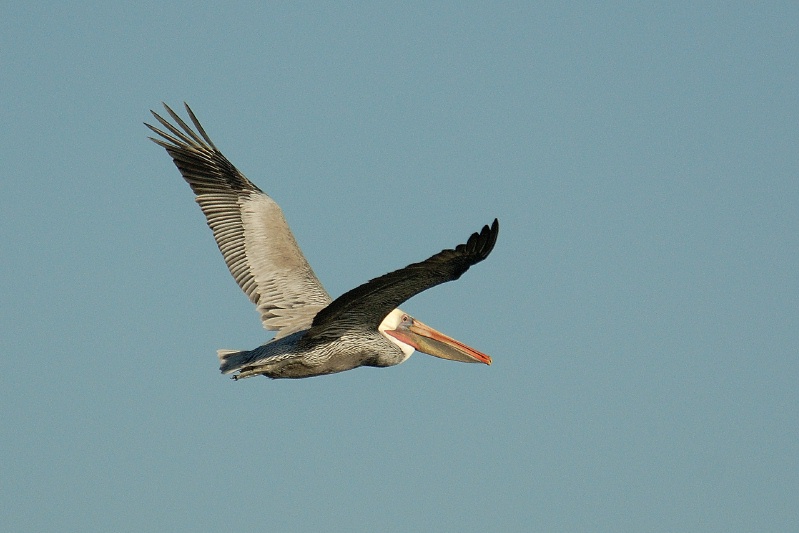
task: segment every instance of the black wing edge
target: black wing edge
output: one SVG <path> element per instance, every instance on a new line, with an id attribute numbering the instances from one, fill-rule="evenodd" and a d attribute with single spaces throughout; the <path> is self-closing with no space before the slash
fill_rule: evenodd
<path id="1" fill-rule="evenodd" d="M 194 129 L 166 104 L 161 102 L 169 115 L 182 130 L 154 111 L 149 110 L 154 117 L 169 133 L 145 122 L 145 126 L 162 138 L 148 137 L 152 141 L 166 149 L 183 176 L 189 183 L 196 194 L 212 192 L 220 186 L 235 191 L 247 191 L 262 192 L 259 188 L 247 179 L 219 150 L 211 140 L 189 105 L 184 101 L 184 106 L 189 117 L 194 126 Z"/>
<path id="2" fill-rule="evenodd" d="M 152 141 L 168 149 L 185 145 L 194 146 L 199 145 L 218 152 L 218 150 L 205 131 L 188 104 L 184 101 L 184 106 L 196 130 L 192 129 L 180 116 L 169 107 L 166 103 L 161 102 L 165 109 L 175 122 L 181 127 L 183 131 L 177 128 L 167 120 L 151 109 L 151 113 L 160 124 L 171 132 L 171 135 L 147 123 L 144 124 L 152 131 L 171 143 L 171 145 L 164 142 L 164 140 L 150 137 Z M 198 131 L 200 136 L 196 135 Z"/>
<path id="3" fill-rule="evenodd" d="M 495 218 L 490 227 L 486 224 L 479 233 L 475 232 L 468 238 L 467 243 L 456 246 L 455 251 L 463 253 L 465 251 L 467 255 L 475 259 L 468 265 L 471 266 L 486 259 L 493 249 L 496 243 L 498 237 L 499 229 L 498 219 Z"/>

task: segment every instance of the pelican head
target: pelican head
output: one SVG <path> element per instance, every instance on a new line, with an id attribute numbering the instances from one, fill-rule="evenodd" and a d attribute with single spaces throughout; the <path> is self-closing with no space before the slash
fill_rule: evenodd
<path id="1" fill-rule="evenodd" d="M 400 348 L 405 355 L 405 360 L 416 350 L 434 356 L 445 359 L 462 362 L 491 364 L 492 358 L 422 323 L 399 309 L 394 309 L 383 321 L 379 327 L 379 331 Z"/>

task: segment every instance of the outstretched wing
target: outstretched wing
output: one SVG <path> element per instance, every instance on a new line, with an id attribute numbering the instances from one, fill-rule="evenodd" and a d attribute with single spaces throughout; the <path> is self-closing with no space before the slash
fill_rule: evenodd
<path id="1" fill-rule="evenodd" d="M 460 244 L 454 249 L 446 249 L 421 262 L 413 264 L 371 280 L 351 290 L 339 297 L 318 313 L 314 319 L 308 336 L 323 336 L 327 333 L 358 324 L 377 329 L 384 318 L 404 301 L 421 292 L 439 284 L 457 279 L 473 265 L 485 259 L 493 249 L 498 235 L 498 221 L 495 219 L 490 227 L 485 225 L 480 232 L 472 234 L 465 244 Z"/>
<path id="2" fill-rule="evenodd" d="M 164 103 L 165 108 L 177 126 L 151 111 L 154 117 L 169 133 L 145 124 L 161 138 L 150 139 L 166 149 L 184 178 L 191 187 L 213 233 L 218 246 L 234 279 L 257 308 L 265 328 L 278 331 L 276 339 L 309 328 L 316 313 L 332 301 L 300 250 L 279 206 L 232 165 L 214 145 L 186 103 L 186 110 L 196 130 L 195 131 Z"/>

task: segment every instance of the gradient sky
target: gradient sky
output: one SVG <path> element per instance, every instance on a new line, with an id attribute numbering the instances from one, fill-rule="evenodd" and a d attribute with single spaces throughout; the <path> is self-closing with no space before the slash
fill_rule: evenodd
<path id="1" fill-rule="evenodd" d="M 0 380 L 0 528 L 4 531 L 304 531 L 781 532 L 799 530 L 799 11 L 795 2 L 691 4 L 434 3 L 145 3 L 9 3 L 0 18 L 0 214 L 0 347 L 6 364 Z M 495 251 L 456 282 L 435 288 L 403 304 L 405 311 L 494 357 L 492 367 L 452 363 L 418 354 L 394 369 L 363 369 L 309 380 L 230 380 L 217 372 L 217 348 L 253 348 L 271 337 L 227 271 L 191 193 L 165 152 L 148 140 L 149 110 L 188 101 L 216 144 L 239 169 L 278 201 L 317 274 L 334 297 L 368 279 L 458 244 L 496 216 L 502 227 Z"/>

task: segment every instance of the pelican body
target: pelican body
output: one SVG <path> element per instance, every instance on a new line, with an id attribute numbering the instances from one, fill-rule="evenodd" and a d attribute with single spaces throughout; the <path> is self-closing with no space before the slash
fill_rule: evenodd
<path id="1" fill-rule="evenodd" d="M 415 350 L 448 360 L 492 364 L 490 357 L 424 324 L 397 308 L 402 302 L 433 286 L 457 279 L 473 265 L 485 259 L 493 249 L 498 235 L 498 220 L 471 235 L 466 243 L 442 251 L 423 261 L 370 280 L 333 300 L 320 283 L 301 251 L 277 203 L 240 173 L 215 146 L 189 107 L 185 107 L 194 129 L 164 103 L 174 124 L 152 111 L 153 116 L 168 131 L 146 124 L 159 138 L 150 138 L 166 150 L 193 191 L 231 274 L 258 310 L 264 328 L 276 331 L 274 339 L 250 351 L 219 350 L 220 370 L 236 379 L 260 375 L 276 378 L 302 378 L 341 372 L 362 366 L 387 367 L 403 363 Z"/>

